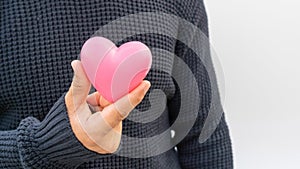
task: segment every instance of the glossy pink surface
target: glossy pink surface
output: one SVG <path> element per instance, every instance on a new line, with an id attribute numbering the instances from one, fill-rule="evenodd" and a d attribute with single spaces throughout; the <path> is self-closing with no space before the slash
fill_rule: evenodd
<path id="1" fill-rule="evenodd" d="M 145 77 L 151 68 L 152 58 L 151 52 L 149 48 L 144 44 L 140 42 L 136 41 L 128 42 L 122 45 L 118 49 L 114 43 L 107 39 L 102 37 L 94 37 L 87 40 L 83 46 L 80 53 L 81 61 L 83 65 L 85 71 L 90 81 L 98 92 L 106 99 L 111 102 L 113 102 L 117 100 L 131 91 L 140 84 L 140 83 Z"/>

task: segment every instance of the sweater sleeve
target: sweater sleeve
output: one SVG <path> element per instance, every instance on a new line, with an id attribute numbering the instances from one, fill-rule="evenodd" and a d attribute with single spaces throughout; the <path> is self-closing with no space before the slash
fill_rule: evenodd
<path id="1" fill-rule="evenodd" d="M 98 154 L 87 149 L 79 142 L 73 133 L 70 125 L 64 98 L 65 93 L 53 106 L 43 121 L 39 121 L 33 117 L 28 117 L 22 120 L 16 130 L 6 131 L 0 131 L 0 168 L 14 169 L 19 168 L 75 168 L 81 164 L 88 161 L 107 156 Z"/>
<path id="2" fill-rule="evenodd" d="M 188 43 L 185 43 L 178 41 L 176 46 L 175 53 L 180 59 L 182 59 L 192 72 L 198 87 L 200 101 L 190 101 L 190 104 L 195 104 L 199 107 L 195 123 L 187 135 L 177 146 L 180 164 L 183 169 L 201 168 L 202 169 L 228 169 L 233 168 L 232 150 L 230 137 L 228 128 L 220 101 L 218 95 L 218 90 L 215 77 L 211 56 L 209 50 L 203 48 L 207 48 L 208 40 L 208 30 L 207 17 L 203 3 L 203 1 L 192 1 L 195 3 L 188 6 L 194 6 L 194 10 L 190 10 L 186 17 L 189 22 L 196 26 L 196 30 L 188 28 L 188 24 L 183 24 L 179 29 L 179 34 L 178 32 L 179 39 L 188 39 Z M 216 124 L 207 124 L 211 126 L 215 125 L 216 128 L 208 139 L 203 143 L 198 140 L 209 113 L 218 114 L 220 119 L 213 119 L 212 122 L 219 122 Z M 180 103 L 180 86 L 178 86 L 174 96 L 168 105 L 171 112 L 170 117 L 172 123 L 178 115 L 174 112 L 178 111 Z M 193 50 L 188 47 L 193 45 L 196 46 L 196 50 Z M 218 96 L 216 97 L 212 98 L 213 94 Z M 182 87 L 193 87 L 188 85 Z M 213 104 L 211 99 L 215 99 Z M 203 35 L 198 36 L 200 32 Z"/>

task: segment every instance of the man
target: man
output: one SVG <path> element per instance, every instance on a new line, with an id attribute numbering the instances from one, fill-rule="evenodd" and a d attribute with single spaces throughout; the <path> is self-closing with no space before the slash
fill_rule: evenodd
<path id="1" fill-rule="evenodd" d="M 145 12 L 154 13 L 160 12 L 173 15 L 186 20 L 194 25 L 208 37 L 208 30 L 206 13 L 202 0 L 170 1 L 153 0 L 145 1 L 120 1 L 116 0 L 108 1 L 100 0 L 76 1 L 72 0 L 62 1 L 2 1 L 0 6 L 1 16 L 0 28 L 1 32 L 0 70 L 1 74 L 0 78 L 0 168 L 114 168 L 174 168 L 233 168 L 231 143 L 224 115 L 210 138 L 203 143 L 199 143 L 199 136 L 209 112 L 212 93 L 218 91 L 212 85 L 204 65 L 194 52 L 183 43 L 173 37 L 181 36 L 192 40 L 195 36 L 194 32 L 186 31 L 182 24 L 174 20 L 166 20 L 162 17 L 151 18 L 114 26 L 110 29 L 111 39 L 117 38 L 121 33 L 136 32 L 131 36 L 116 42 L 119 45 L 128 41 L 138 40 L 148 45 L 151 49 L 158 48 L 173 54 L 177 56 L 187 64 L 195 77 L 197 84 L 199 100 L 189 100 L 190 106 L 198 106 L 197 116 L 191 129 L 184 138 L 176 146 L 165 152 L 144 157 L 145 152 L 157 152 L 162 148 L 160 144 L 143 145 L 140 149 L 132 149 L 123 142 L 120 133 L 130 138 L 151 138 L 165 131 L 176 121 L 180 109 L 181 91 L 194 87 L 188 84 L 183 87 L 178 85 L 172 76 L 172 70 L 177 68 L 173 57 L 160 53 L 154 55 L 153 66 L 146 78 L 151 84 L 150 92 L 156 89 L 163 91 L 167 100 L 162 102 L 166 107 L 162 112 L 159 117 L 150 122 L 144 123 L 136 122 L 126 118 L 131 110 L 137 105 L 136 110 L 145 111 L 152 107 L 154 109 L 159 105 L 151 105 L 149 95 L 141 100 L 150 86 L 149 82 L 145 81 L 128 95 L 132 104 L 116 101 L 124 108 L 124 112 L 117 111 L 116 104 L 109 103 L 96 92 L 89 95 L 90 83 L 87 79 L 80 61 L 75 61 L 83 43 L 101 27 L 123 17 Z M 136 29 L 146 30 L 152 25 L 160 25 L 154 34 L 150 32 L 138 33 Z M 103 109 L 93 114 L 88 108 L 88 104 Z M 118 155 L 122 150 L 138 155 L 132 158 L 129 154 Z M 71 61 L 74 72 L 74 77 L 72 82 L 72 70 L 70 66 Z M 165 32 L 168 36 L 158 33 L 160 31 Z M 169 141 L 159 138 L 155 141 Z M 149 113 L 157 113 L 155 110 Z M 94 119 L 89 117 L 99 117 Z M 182 112 L 187 114 L 191 112 Z"/>

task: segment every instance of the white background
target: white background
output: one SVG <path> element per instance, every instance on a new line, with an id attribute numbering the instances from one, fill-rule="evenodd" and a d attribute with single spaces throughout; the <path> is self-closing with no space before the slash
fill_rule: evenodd
<path id="1" fill-rule="evenodd" d="M 218 55 L 218 57 L 223 69 L 225 82 L 225 101 L 224 105 L 226 112 L 226 118 L 229 124 L 233 141 L 235 168 L 240 169 L 300 169 L 300 163 L 300 56 L 299 52 L 300 48 L 300 0 L 205 0 L 209 20 L 211 41 Z"/>

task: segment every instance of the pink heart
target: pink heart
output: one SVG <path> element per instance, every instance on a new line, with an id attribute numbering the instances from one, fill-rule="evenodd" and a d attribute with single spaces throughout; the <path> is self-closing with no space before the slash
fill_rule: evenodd
<path id="1" fill-rule="evenodd" d="M 144 44 L 140 42 L 136 41 L 129 42 L 122 45 L 118 48 L 114 43 L 107 39 L 102 37 L 94 37 L 87 40 L 82 47 L 80 55 L 81 61 L 88 78 L 98 92 L 107 100 L 111 102 L 114 102 L 123 96 L 130 92 L 139 85 L 141 81 L 145 78 L 151 67 L 152 57 L 150 49 Z"/>

